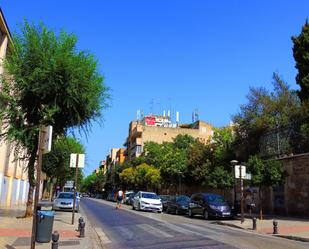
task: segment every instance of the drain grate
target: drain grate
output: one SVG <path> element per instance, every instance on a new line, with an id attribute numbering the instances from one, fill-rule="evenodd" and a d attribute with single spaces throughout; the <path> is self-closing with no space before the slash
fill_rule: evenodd
<path id="1" fill-rule="evenodd" d="M 76 240 L 72 240 L 68 241 L 60 241 L 59 244 L 61 246 L 67 246 L 80 245 L 80 241 Z"/>

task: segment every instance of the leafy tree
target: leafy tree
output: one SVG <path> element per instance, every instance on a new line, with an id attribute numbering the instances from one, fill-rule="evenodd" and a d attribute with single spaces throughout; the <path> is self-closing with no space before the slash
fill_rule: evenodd
<path id="1" fill-rule="evenodd" d="M 99 171 L 98 173 L 94 172 L 90 175 L 86 177 L 82 180 L 81 187 L 81 191 L 86 192 L 95 193 L 102 192 L 106 182 L 106 177 L 103 172 L 104 171 Z"/>
<path id="2" fill-rule="evenodd" d="M 25 216 L 32 216 L 33 191 L 35 186 L 34 169 L 37 155 L 38 139 L 38 133 L 40 125 L 53 125 L 54 136 L 63 135 L 72 127 L 76 128 L 87 133 L 93 120 L 100 120 L 102 107 L 106 107 L 108 96 L 108 89 L 103 83 L 103 76 L 98 72 L 97 63 L 93 55 L 84 51 L 79 52 L 76 47 L 77 40 L 76 36 L 63 31 L 58 34 L 47 28 L 43 24 L 37 25 L 25 22 L 20 31 L 13 36 L 13 44 L 4 64 L 7 75 L 1 79 L 2 86 L 1 99 L 4 104 L 0 111 L 1 119 L 5 121 L 4 134 L 2 134 L 7 140 L 14 141 L 18 148 L 25 147 L 28 158 L 28 177 L 30 185 Z"/>
<path id="3" fill-rule="evenodd" d="M 51 178 L 56 180 L 56 184 L 60 186 L 64 186 L 65 182 L 69 180 L 75 180 L 75 168 L 69 168 L 70 156 L 71 153 L 75 153 L 84 154 L 85 150 L 83 146 L 79 141 L 74 138 L 70 137 L 61 137 L 56 139 L 53 143 L 52 149 L 50 153 L 44 155 L 43 157 L 42 170 Z M 82 177 L 82 173 L 79 169 L 78 182 L 79 187 Z"/>
<path id="4" fill-rule="evenodd" d="M 153 190 L 160 188 L 161 180 L 160 171 L 154 167 L 151 166 L 145 163 L 141 164 L 136 167 L 131 167 L 123 170 L 120 174 L 120 179 L 122 183 L 126 186 L 134 189 L 138 189 Z"/>
<path id="5" fill-rule="evenodd" d="M 298 71 L 296 78 L 296 83 L 300 86 L 300 90 L 297 91 L 299 97 L 302 102 L 302 114 L 301 112 L 302 120 L 301 125 L 297 127 L 297 132 L 302 136 L 296 137 L 294 141 L 299 141 L 301 146 L 305 148 L 300 152 L 307 152 L 309 149 L 309 48 L 309 24 L 307 19 L 302 29 L 301 34 L 297 36 L 293 36 L 292 39 L 294 45 L 293 48 L 293 55 L 296 62 L 295 66 Z"/>
<path id="6" fill-rule="evenodd" d="M 234 157 L 231 146 L 233 141 L 233 137 L 231 128 L 227 127 L 222 128 L 214 129 L 214 134 L 212 138 L 212 142 L 207 144 L 206 145 L 197 141 L 191 148 L 188 155 L 188 166 L 189 172 L 192 176 L 192 180 L 207 187 L 224 190 L 231 187 L 233 184 L 232 170 L 231 172 L 230 162 Z"/>
<path id="7" fill-rule="evenodd" d="M 294 44 L 293 49 L 293 55 L 296 62 L 295 66 L 298 71 L 298 73 L 296 77 L 296 81 L 299 85 L 300 87 L 300 91 L 299 89 L 298 94 L 300 98 L 303 102 L 308 102 L 309 98 L 309 43 L 309 24 L 307 19 L 306 21 L 299 36 L 294 36 L 293 35 L 292 40 Z"/>
<path id="8" fill-rule="evenodd" d="M 260 217 L 262 220 L 263 210 L 263 198 L 262 193 L 264 188 L 276 186 L 282 184 L 284 180 L 284 170 L 282 164 L 277 160 L 269 160 L 265 161 L 263 160 L 259 157 L 255 155 L 250 157 L 247 164 L 248 170 L 252 175 L 252 184 L 259 187 L 260 213 Z"/>
<path id="9" fill-rule="evenodd" d="M 234 148 L 238 158 L 242 161 L 246 161 L 250 155 L 259 154 L 263 155 L 265 157 L 270 157 L 284 153 L 289 153 L 296 149 L 293 146 L 293 132 L 297 127 L 300 109 L 300 103 L 295 91 L 290 90 L 289 86 L 276 74 L 274 74 L 273 79 L 274 91 L 270 92 L 263 88 L 251 88 L 248 97 L 247 95 L 248 103 L 240 107 L 240 112 L 232 118 L 235 124 L 235 137 Z M 286 131 L 284 136 L 278 137 L 280 131 Z"/>

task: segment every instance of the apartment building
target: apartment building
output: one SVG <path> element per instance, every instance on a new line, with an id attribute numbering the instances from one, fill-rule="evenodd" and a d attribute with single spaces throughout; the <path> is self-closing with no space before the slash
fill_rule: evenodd
<path id="1" fill-rule="evenodd" d="M 132 121 L 129 126 L 128 136 L 125 143 L 126 149 L 125 155 L 129 161 L 141 155 L 145 143 L 150 141 L 158 143 L 168 142 L 172 142 L 175 137 L 180 134 L 184 135 L 186 134 L 191 136 L 197 139 L 204 143 L 208 142 L 213 134 L 213 127 L 209 124 L 205 122 L 198 120 L 191 124 L 185 125 L 173 124 L 171 121 L 169 116 L 150 115 L 144 117 L 140 120 L 136 121 Z"/>
<path id="2" fill-rule="evenodd" d="M 125 154 L 124 154 L 126 149 L 124 148 L 112 148 L 109 155 L 107 155 L 105 163 L 105 168 L 106 168 L 105 172 L 112 172 L 116 164 L 120 164 L 124 162 L 125 160 Z"/>
<path id="3" fill-rule="evenodd" d="M 29 185 L 25 168 L 26 166 L 26 162 L 19 159 L 23 156 L 15 153 L 14 148 L 14 144 L 6 141 L 1 140 L 0 143 L 0 206 L 12 206 L 25 203 L 27 199 L 27 195 L 29 187 Z M 9 44 L 12 43 L 10 33 L 3 14 L 2 10 L 0 8 L 0 74 L 4 74 L 3 61 L 6 56 L 8 49 Z M 1 133 L 3 132 L 2 126 L 1 124 L 0 129 Z M 1 119 L 1 123 L 4 121 Z M 1 85 L 0 88 L 1 91 Z"/>

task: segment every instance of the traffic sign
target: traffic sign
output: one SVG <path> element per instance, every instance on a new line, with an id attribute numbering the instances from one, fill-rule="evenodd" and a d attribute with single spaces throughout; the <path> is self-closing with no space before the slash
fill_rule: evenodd
<path id="1" fill-rule="evenodd" d="M 72 153 L 70 156 L 70 166 L 71 168 L 75 168 L 76 167 L 77 159 L 77 154 Z M 84 168 L 85 156 L 85 154 L 78 154 L 78 168 Z"/>
<path id="2" fill-rule="evenodd" d="M 235 165 L 235 178 L 240 178 L 240 170 L 241 168 L 241 173 L 242 179 L 244 179 L 246 175 L 246 166 L 240 165 Z"/>

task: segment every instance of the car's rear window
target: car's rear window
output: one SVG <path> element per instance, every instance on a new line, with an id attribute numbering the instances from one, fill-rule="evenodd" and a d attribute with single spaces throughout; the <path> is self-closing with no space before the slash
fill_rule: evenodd
<path id="1" fill-rule="evenodd" d="M 58 198 L 63 199 L 73 199 L 74 198 L 74 194 L 72 193 L 60 193 L 58 197 Z"/>

